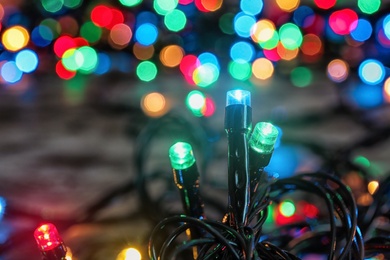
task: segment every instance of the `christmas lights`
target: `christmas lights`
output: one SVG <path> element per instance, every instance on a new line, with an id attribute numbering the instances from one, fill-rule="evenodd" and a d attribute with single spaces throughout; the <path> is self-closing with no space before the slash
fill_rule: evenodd
<path id="1" fill-rule="evenodd" d="M 67 250 L 56 228 L 53 224 L 49 223 L 45 223 L 37 228 L 34 232 L 34 236 L 37 244 L 43 256 L 44 260 L 65 260 Z"/>
<path id="2" fill-rule="evenodd" d="M 6 204 L 6 200 L 4 198 L 0 197 L 0 221 L 1 221 L 4 215 L 5 211 Z"/>
<path id="3" fill-rule="evenodd" d="M 241 90 L 234 90 L 228 91 L 226 96 L 225 119 L 225 129 L 228 139 L 228 187 L 229 191 L 228 200 L 228 207 L 229 211 L 230 225 L 235 227 L 241 229 L 247 224 L 248 219 L 248 208 L 250 196 L 249 159 L 248 148 L 248 135 L 250 132 L 252 126 L 251 119 L 252 115 L 251 102 L 251 96 L 249 91 Z"/>
<path id="4" fill-rule="evenodd" d="M 197 167 L 195 158 L 190 144 L 183 142 L 178 142 L 170 147 L 169 152 L 169 156 L 171 163 L 173 171 L 173 175 L 175 183 L 180 192 L 181 197 L 184 210 L 186 215 L 193 217 L 202 219 L 204 216 L 203 207 L 203 203 L 200 196 L 199 191 L 199 173 Z"/>
<path id="5" fill-rule="evenodd" d="M 250 182 L 251 192 L 254 193 L 260 181 L 265 166 L 267 166 L 271 158 L 272 153 L 279 134 L 277 128 L 270 123 L 264 122 L 260 122 L 255 125 L 252 135 L 249 140 L 249 146 L 250 168 Z M 264 176 L 265 178 L 268 176 Z"/>

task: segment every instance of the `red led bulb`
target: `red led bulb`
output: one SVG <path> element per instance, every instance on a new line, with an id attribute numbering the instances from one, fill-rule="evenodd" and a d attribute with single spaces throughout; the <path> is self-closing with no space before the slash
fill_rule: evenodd
<path id="1" fill-rule="evenodd" d="M 38 246 L 41 251 L 46 258 L 47 259 L 64 259 L 66 253 L 66 249 L 56 227 L 52 223 L 47 223 L 38 227 L 34 232 L 34 236 Z"/>

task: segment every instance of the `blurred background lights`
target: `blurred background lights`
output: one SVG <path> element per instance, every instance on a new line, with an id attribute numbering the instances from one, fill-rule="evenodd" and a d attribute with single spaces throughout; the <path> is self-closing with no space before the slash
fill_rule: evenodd
<path id="1" fill-rule="evenodd" d="M 251 70 L 251 64 L 247 62 L 240 60 L 238 61 L 233 61 L 229 62 L 228 67 L 229 74 L 235 79 L 245 81 L 243 80 L 247 80 L 250 76 L 252 71 Z"/>
<path id="2" fill-rule="evenodd" d="M 34 44 L 39 47 L 45 47 L 49 45 L 52 41 L 54 37 L 53 36 L 52 30 L 48 27 L 44 25 L 38 25 L 32 30 L 31 35 L 31 39 Z"/>
<path id="3" fill-rule="evenodd" d="M 351 98 L 354 103 L 360 108 L 366 109 L 369 108 L 373 108 L 378 106 L 382 104 L 384 100 L 383 93 L 383 89 L 381 85 L 371 85 L 363 84 L 364 83 L 354 86 L 351 90 Z"/>
<path id="4" fill-rule="evenodd" d="M 253 59 L 255 50 L 254 49 L 253 45 L 247 42 L 241 41 L 234 43 L 232 47 L 230 49 L 230 55 L 231 59 L 235 61 L 242 60 L 246 62 L 250 62 Z"/>
<path id="5" fill-rule="evenodd" d="M 390 14 L 388 14 L 383 20 L 383 31 L 387 38 L 390 39 Z"/>
<path id="6" fill-rule="evenodd" d="M 38 57 L 37 55 L 34 51 L 26 49 L 21 51 L 16 55 L 15 60 L 16 66 L 17 66 L 19 70 L 25 73 L 29 73 L 35 71 L 38 65 Z"/>
<path id="7" fill-rule="evenodd" d="M 165 15 L 170 12 L 176 8 L 178 4 L 178 0 L 154 0 L 153 5 L 153 7 L 157 13 L 161 15 Z"/>
<path id="8" fill-rule="evenodd" d="M 207 117 L 211 117 L 215 113 L 216 109 L 216 105 L 214 101 L 211 97 L 206 97 L 205 100 L 205 105 L 202 107 L 201 112 L 203 116 Z"/>
<path id="9" fill-rule="evenodd" d="M 21 79 L 23 75 L 22 71 L 20 70 L 19 69 L 14 61 L 7 61 L 1 68 L 1 75 L 4 80 L 8 83 L 15 83 L 21 80 Z"/>
<path id="10" fill-rule="evenodd" d="M 101 75 L 106 73 L 110 70 L 111 64 L 111 60 L 109 56 L 105 53 L 97 53 L 97 62 L 96 67 L 94 71 L 95 74 Z"/>
<path id="11" fill-rule="evenodd" d="M 155 50 L 154 46 L 153 45 L 145 46 L 140 44 L 136 42 L 133 46 L 133 53 L 136 58 L 140 60 L 147 60 L 153 57 Z"/>
<path id="12" fill-rule="evenodd" d="M 117 48 L 123 48 L 127 46 L 129 44 L 132 37 L 132 32 L 131 28 L 128 25 L 122 23 L 114 25 L 110 31 L 110 38 L 115 45 L 119 47 Z"/>
<path id="13" fill-rule="evenodd" d="M 390 77 L 388 78 L 387 78 L 384 84 L 384 89 L 383 91 L 384 97 L 386 101 L 386 102 L 390 103 Z"/>
<path id="14" fill-rule="evenodd" d="M 2 39 L 2 43 L 7 50 L 12 51 L 16 51 L 20 50 L 25 47 L 26 47 L 30 39 L 30 37 L 29 33 L 26 28 L 17 25 L 9 28 L 3 32 Z"/>
<path id="15" fill-rule="evenodd" d="M 195 69 L 193 75 L 193 80 L 195 84 L 201 87 L 207 87 L 209 86 L 218 80 L 219 76 L 219 71 L 218 67 L 211 63 L 205 63 L 207 64 L 202 64 Z"/>
<path id="16" fill-rule="evenodd" d="M 122 250 L 118 255 L 116 259 L 117 260 L 141 260 L 142 258 L 141 254 L 137 249 L 133 248 L 129 248 Z"/>
<path id="17" fill-rule="evenodd" d="M 306 87 L 308 86 L 312 83 L 313 79 L 313 75 L 310 69 L 306 67 L 297 67 L 293 69 L 290 74 L 290 78 L 293 85 L 297 87 Z"/>
<path id="18" fill-rule="evenodd" d="M 136 69 L 136 73 L 138 77 L 140 80 L 148 82 L 154 79 L 157 75 L 157 69 L 156 65 L 152 62 L 150 61 L 144 61 L 140 63 L 139 63 Z"/>
<path id="19" fill-rule="evenodd" d="M 64 4 L 64 0 L 42 0 L 40 1 L 42 5 L 42 6 L 47 12 L 54 13 L 58 12 L 62 9 Z"/>
<path id="20" fill-rule="evenodd" d="M 251 38 L 252 38 L 254 42 L 260 43 L 260 44 L 268 41 L 272 39 L 275 33 L 276 28 L 273 22 L 267 19 L 262 19 L 255 23 L 251 29 Z"/>
<path id="21" fill-rule="evenodd" d="M 138 42 L 142 45 L 147 46 L 153 44 L 157 39 L 158 35 L 158 31 L 156 26 L 150 23 L 144 23 L 137 28 L 136 31 L 135 37 Z"/>
<path id="22" fill-rule="evenodd" d="M 76 75 L 76 73 L 75 71 L 71 71 L 65 68 L 61 60 L 59 60 L 56 64 L 55 71 L 56 69 L 56 73 L 61 79 L 68 80 L 72 78 Z"/>
<path id="23" fill-rule="evenodd" d="M 6 200 L 2 197 L 0 197 L 0 221 L 1 221 L 4 215 L 5 211 L 6 204 Z"/>
<path id="24" fill-rule="evenodd" d="M 84 61 L 84 57 L 82 53 L 77 49 L 75 48 L 71 48 L 64 52 L 63 56 L 62 57 L 62 63 L 64 67 L 68 70 L 73 71 L 77 71 L 82 65 Z"/>
<path id="25" fill-rule="evenodd" d="M 252 65 L 252 72 L 255 77 L 259 79 L 264 80 L 268 79 L 273 75 L 274 71 L 274 67 L 271 61 L 265 58 L 259 58 L 255 60 Z"/>
<path id="26" fill-rule="evenodd" d="M 279 43 L 276 48 L 277 52 L 277 53 L 281 59 L 288 61 L 295 59 L 298 56 L 299 50 L 298 48 L 293 49 L 289 49 L 285 47 L 282 43 Z"/>
<path id="27" fill-rule="evenodd" d="M 219 71 L 220 67 L 217 57 L 212 53 L 208 52 L 203 52 L 205 53 L 201 53 L 198 57 L 198 61 L 199 59 L 200 64 L 205 64 L 210 63 L 214 65 L 214 66 L 218 68 Z"/>
<path id="28" fill-rule="evenodd" d="M 163 48 L 160 53 L 160 60 L 162 64 L 168 67 L 174 67 L 178 66 L 183 58 L 184 54 L 184 50 L 178 45 L 168 45 Z"/>
<path id="29" fill-rule="evenodd" d="M 369 193 L 372 195 L 376 192 L 379 187 L 379 182 L 377 181 L 370 181 L 368 184 L 367 188 Z"/>
<path id="30" fill-rule="evenodd" d="M 164 18 L 164 23 L 167 28 L 171 31 L 176 32 L 181 31 L 185 27 L 187 20 L 186 15 L 181 10 L 175 9 L 166 14 Z"/>
<path id="31" fill-rule="evenodd" d="M 186 103 L 187 107 L 191 110 L 201 110 L 205 104 L 205 95 L 201 92 L 196 90 L 192 90 L 194 91 L 189 92 L 186 98 Z"/>
<path id="32" fill-rule="evenodd" d="M 346 35 L 353 31 L 357 25 L 356 21 L 358 20 L 358 16 L 356 12 L 354 10 L 346 8 L 347 9 L 343 9 L 335 11 L 330 15 L 329 20 L 329 25 L 333 32 L 339 35 Z"/>
<path id="33" fill-rule="evenodd" d="M 318 7 L 322 9 L 329 9 L 335 6 L 335 5 L 337 1 L 338 0 L 314 0 L 314 2 L 317 6 Z"/>
<path id="34" fill-rule="evenodd" d="M 276 0 L 276 2 L 280 9 L 287 12 L 291 12 L 295 10 L 299 6 L 300 2 L 300 0 Z"/>
<path id="35" fill-rule="evenodd" d="M 263 8 L 263 0 L 254 1 L 252 0 L 241 0 L 240 3 L 240 7 L 243 12 L 249 15 L 255 16 L 261 12 Z"/>
<path id="36" fill-rule="evenodd" d="M 327 66 L 327 76 L 333 81 L 338 83 L 343 81 L 346 80 L 349 74 L 349 68 L 348 64 L 344 61 L 340 59 L 333 59 Z"/>
<path id="37" fill-rule="evenodd" d="M 92 44 L 98 42 L 100 39 L 102 35 L 102 29 L 94 24 L 92 21 L 88 21 L 83 24 L 82 25 L 80 29 L 80 36 L 81 36 L 87 40 L 88 42 Z"/>
<path id="38" fill-rule="evenodd" d="M 121 4 L 128 7 L 132 7 L 140 4 L 141 2 L 142 4 L 142 0 L 119 0 Z"/>
<path id="39" fill-rule="evenodd" d="M 312 8 L 308 6 L 304 5 L 301 5 L 294 11 L 293 16 L 293 21 L 299 26 L 303 28 L 305 28 L 313 24 L 315 16 L 315 14 Z"/>
<path id="40" fill-rule="evenodd" d="M 219 19 L 219 27 L 223 33 L 230 35 L 234 34 L 235 33 L 233 25 L 234 23 L 234 19 L 235 15 L 233 13 L 229 13 L 229 12 L 221 15 Z M 253 2 L 255 1 L 250 1 Z"/>
<path id="41" fill-rule="evenodd" d="M 234 19 L 234 29 L 237 35 L 245 38 L 250 37 L 251 33 L 251 29 L 252 27 L 256 22 L 256 20 L 254 16 L 245 14 L 246 13 L 240 12 L 238 13 L 237 13 Z"/>
<path id="42" fill-rule="evenodd" d="M 293 202 L 289 200 L 284 200 L 286 201 L 282 201 L 279 206 L 279 210 L 282 215 L 282 216 L 286 217 L 290 217 L 294 215 L 295 214 L 296 208 Z"/>
<path id="43" fill-rule="evenodd" d="M 358 7 L 362 13 L 368 14 L 372 14 L 378 11 L 380 7 L 381 3 L 381 0 L 358 0 L 357 3 Z"/>
<path id="44" fill-rule="evenodd" d="M 82 4 L 83 0 L 64 0 L 64 6 L 68 8 L 74 9 L 78 7 Z"/>
<path id="45" fill-rule="evenodd" d="M 168 109 L 168 105 L 165 97 L 160 93 L 156 92 L 152 92 L 142 97 L 141 102 L 141 107 L 144 113 L 149 116 L 152 117 L 159 117 L 163 115 L 167 112 Z"/>
<path id="46" fill-rule="evenodd" d="M 322 42 L 320 37 L 314 34 L 307 34 L 303 36 L 303 41 L 301 47 L 302 53 L 309 56 L 313 56 L 321 53 L 322 51 Z"/>
<path id="47" fill-rule="evenodd" d="M 113 14 L 110 7 L 109 7 L 105 5 L 101 4 L 96 6 L 92 9 L 90 17 L 93 23 L 98 26 L 100 27 L 104 27 L 109 25 L 111 22 L 113 18 Z"/>
<path id="48" fill-rule="evenodd" d="M 383 65 L 380 61 L 373 59 L 367 59 L 360 64 L 358 73 L 360 78 L 364 83 L 368 84 L 373 85 L 381 83 L 384 79 L 385 75 L 385 69 Z"/>
<path id="49" fill-rule="evenodd" d="M 362 42 L 367 40 L 371 37 L 373 29 L 370 22 L 368 20 L 362 19 L 358 19 L 357 21 L 353 22 L 351 26 L 355 28 L 350 32 L 351 36 L 354 40 Z"/>
<path id="50" fill-rule="evenodd" d="M 81 72 L 86 73 L 90 73 L 94 71 L 97 65 L 98 61 L 98 57 L 96 51 L 91 47 L 87 46 L 83 46 L 78 49 L 78 51 L 82 54 L 83 58 L 83 62 L 79 69 Z"/>
<path id="51" fill-rule="evenodd" d="M 285 48 L 289 50 L 293 50 L 298 48 L 301 46 L 303 38 L 302 34 L 298 26 L 292 23 L 286 23 L 279 28 L 279 33 L 280 41 Z"/>

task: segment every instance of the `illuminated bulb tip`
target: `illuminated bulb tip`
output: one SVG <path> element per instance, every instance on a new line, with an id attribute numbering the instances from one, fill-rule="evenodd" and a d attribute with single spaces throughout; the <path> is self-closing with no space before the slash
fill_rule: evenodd
<path id="1" fill-rule="evenodd" d="M 51 250 L 62 244 L 62 240 L 56 228 L 53 224 L 49 223 L 46 223 L 37 228 L 34 233 L 35 241 L 36 239 L 37 244 L 42 251 L 46 251 Z"/>
<path id="2" fill-rule="evenodd" d="M 261 123 L 257 123 L 250 138 L 249 143 L 250 147 L 259 153 L 263 154 L 267 154 L 272 153 L 273 149 L 278 137 L 279 132 L 277 128 L 270 123 L 264 122 L 259 122 Z"/>
<path id="3" fill-rule="evenodd" d="M 239 104 L 240 105 L 252 106 L 251 105 L 251 94 L 249 91 L 243 90 L 232 90 L 227 92 L 226 101 L 226 106 Z"/>
<path id="4" fill-rule="evenodd" d="M 171 163 L 172 168 L 174 169 L 181 170 L 186 169 L 192 166 L 195 162 L 195 158 L 193 154 L 192 148 L 190 144 L 183 142 L 178 142 L 171 146 L 169 150 L 169 155 Z"/>

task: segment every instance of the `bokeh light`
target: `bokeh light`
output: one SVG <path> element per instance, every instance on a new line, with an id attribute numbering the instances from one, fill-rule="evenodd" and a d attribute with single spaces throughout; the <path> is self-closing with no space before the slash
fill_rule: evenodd
<path id="1" fill-rule="evenodd" d="M 81 26 L 80 31 L 80 36 L 84 38 L 90 43 L 94 43 L 98 42 L 101 38 L 102 34 L 102 29 L 94 24 L 92 21 L 87 21 Z"/>
<path id="2" fill-rule="evenodd" d="M 50 13 L 56 13 L 60 11 L 63 8 L 64 4 L 64 0 L 41 0 L 42 8 L 43 6 L 44 10 Z"/>
<path id="3" fill-rule="evenodd" d="M 184 56 L 184 51 L 180 46 L 176 45 L 168 45 L 163 48 L 160 53 L 160 60 L 162 63 L 164 65 L 168 67 L 175 67 L 179 65 L 182 60 Z"/>
<path id="4" fill-rule="evenodd" d="M 153 7 L 156 12 L 161 15 L 165 15 L 170 12 L 176 8 L 178 4 L 178 0 L 157 0 L 153 1 Z"/>
<path id="5" fill-rule="evenodd" d="M 298 48 L 301 46 L 303 38 L 302 34 L 298 26 L 292 23 L 287 23 L 283 25 L 280 27 L 279 32 L 280 41 L 285 48 L 289 50 L 293 50 Z"/>
<path id="6" fill-rule="evenodd" d="M 121 23 L 114 25 L 110 31 L 110 38 L 113 44 L 112 46 L 116 49 L 121 49 L 125 47 L 129 44 L 133 34 L 131 29 L 128 25 Z"/>
<path id="7" fill-rule="evenodd" d="M 292 201 L 288 200 L 284 200 L 286 201 L 282 201 L 279 206 L 279 210 L 282 215 L 282 216 L 286 217 L 290 217 L 294 215 L 296 210 L 295 204 Z"/>
<path id="8" fill-rule="evenodd" d="M 129 7 L 133 7 L 140 4 L 141 2 L 142 4 L 142 0 L 119 0 L 122 5 Z"/>
<path id="9" fill-rule="evenodd" d="M 116 258 L 116 260 L 140 260 L 142 259 L 142 255 L 141 254 L 137 249 L 133 248 L 126 248 L 121 251 Z"/>
<path id="10" fill-rule="evenodd" d="M 299 4 L 300 4 L 300 0 L 276 0 L 276 2 L 280 9 L 286 12 L 291 12 L 298 8 Z"/>
<path id="11" fill-rule="evenodd" d="M 313 24 L 313 23 L 315 19 L 315 14 L 312 8 L 308 6 L 304 5 L 301 5 L 294 11 L 293 16 L 293 21 L 299 26 L 303 28 L 305 28 Z"/>
<path id="12" fill-rule="evenodd" d="M 2 43 L 5 48 L 10 51 L 16 51 L 20 50 L 25 47 L 26 47 L 30 39 L 30 37 L 29 33 L 26 28 L 25 28 L 21 26 L 17 25 L 9 28 L 3 32 L 2 39 Z"/>
<path id="13" fill-rule="evenodd" d="M 357 3 L 358 7 L 362 13 L 368 14 L 372 14 L 378 11 L 380 7 L 381 3 L 381 0 L 357 0 Z"/>
<path id="14" fill-rule="evenodd" d="M 189 110 L 196 116 L 203 116 L 202 111 L 202 110 L 206 103 L 206 99 L 205 95 L 201 92 L 197 90 L 193 90 L 187 94 L 186 101 L 186 105 Z"/>
<path id="15" fill-rule="evenodd" d="M 230 74 L 234 79 L 241 80 L 245 80 L 249 79 L 250 76 L 252 71 L 251 70 L 251 64 L 247 62 L 243 61 L 239 60 L 241 61 L 231 61 L 228 65 L 228 70 Z"/>
<path id="16" fill-rule="evenodd" d="M 241 60 L 246 62 L 250 62 L 253 59 L 255 50 L 252 44 L 242 41 L 240 41 L 233 44 L 233 45 L 230 49 L 230 56 L 233 61 L 237 61 Z"/>
<path id="17" fill-rule="evenodd" d="M 30 73 L 36 70 L 39 60 L 38 61 L 38 56 L 33 50 L 25 49 L 16 54 L 15 63 L 19 70 L 25 73 Z"/>
<path id="18" fill-rule="evenodd" d="M 302 53 L 306 55 L 311 56 L 317 55 L 322 53 L 322 49 L 323 47 L 322 42 L 320 37 L 314 34 L 307 34 L 303 37 L 303 41 L 301 47 Z"/>
<path id="19" fill-rule="evenodd" d="M 354 24 L 350 25 L 355 28 L 350 33 L 352 38 L 357 41 L 363 42 L 367 40 L 371 37 L 373 30 L 373 29 L 370 22 L 368 20 L 364 19 L 359 19 L 356 21 L 352 23 Z"/>
<path id="20" fill-rule="evenodd" d="M 387 103 L 390 103 L 390 76 L 389 79 L 388 77 L 384 83 L 383 94 L 384 98 Z"/>
<path id="21" fill-rule="evenodd" d="M 6 63 L 2 65 L 1 70 L 0 72 L 3 79 L 8 83 L 15 83 L 21 80 L 23 73 L 18 67 L 14 61 L 7 61 Z"/>
<path id="22" fill-rule="evenodd" d="M 293 69 L 290 74 L 290 78 L 293 85 L 297 87 L 306 87 L 308 86 L 312 83 L 313 79 L 313 75 L 310 69 L 306 67 L 297 67 Z"/>
<path id="23" fill-rule="evenodd" d="M 133 53 L 136 58 L 140 60 L 147 60 L 153 57 L 155 50 L 154 46 L 153 45 L 145 46 L 140 44 L 136 42 L 133 46 Z"/>
<path id="24" fill-rule="evenodd" d="M 45 47 L 51 44 L 52 40 L 54 39 L 52 31 L 50 28 L 44 25 L 38 25 L 32 30 L 31 35 L 31 39 L 34 44 L 39 47 Z"/>
<path id="25" fill-rule="evenodd" d="M 258 14 L 262 11 L 263 7 L 263 0 L 259 0 L 255 1 L 251 0 L 241 0 L 240 3 L 240 7 L 242 11 L 246 14 L 254 16 Z"/>
<path id="26" fill-rule="evenodd" d="M 361 63 L 358 70 L 360 79 L 365 83 L 371 85 L 375 85 L 380 83 L 384 80 L 385 74 L 385 69 L 383 65 L 380 61 L 373 59 L 367 59 Z"/>
<path id="27" fill-rule="evenodd" d="M 157 67 L 153 62 L 149 61 L 144 61 L 140 63 L 139 63 L 136 69 L 136 73 L 138 77 L 140 80 L 148 82 L 152 80 L 157 76 L 157 71 L 158 73 Z"/>
<path id="28" fill-rule="evenodd" d="M 152 117 L 159 117 L 165 114 L 168 110 L 168 106 L 166 98 L 161 93 L 155 92 L 151 92 L 153 93 L 149 93 L 142 97 L 141 102 L 141 107 L 144 113 L 149 116 Z"/>
<path id="29" fill-rule="evenodd" d="M 56 73 L 61 79 L 68 80 L 74 77 L 75 77 L 76 73 L 75 71 L 71 71 L 65 68 L 61 60 L 59 60 L 56 64 L 55 71 L 56 69 Z"/>
<path id="30" fill-rule="evenodd" d="M 337 82 L 342 82 L 347 79 L 347 78 L 349 75 L 349 65 L 344 61 L 340 59 L 333 59 L 327 66 L 327 75 L 332 81 Z"/>
<path id="31" fill-rule="evenodd" d="M 105 27 L 109 25 L 113 19 L 113 14 L 110 7 L 109 7 L 105 5 L 101 4 L 94 7 L 91 12 L 91 21 L 96 25 L 100 27 Z"/>
<path id="32" fill-rule="evenodd" d="M 259 79 L 264 80 L 268 79 L 273 75 L 274 71 L 274 67 L 271 61 L 265 58 L 259 58 L 255 60 L 252 65 L 252 72 L 255 77 Z"/>
<path id="33" fill-rule="evenodd" d="M 238 12 L 240 13 L 237 13 L 234 19 L 234 29 L 237 35 L 238 35 L 245 38 L 250 37 L 251 33 L 251 29 L 252 27 L 256 22 L 256 20 L 254 16 L 248 15 L 242 12 Z"/>
<path id="34" fill-rule="evenodd" d="M 314 2 L 317 6 L 318 7 L 322 9 L 329 9 L 335 6 L 335 5 L 337 1 L 338 0 L 314 0 Z"/>
<path id="35" fill-rule="evenodd" d="M 156 26 L 150 23 L 144 23 L 137 28 L 136 31 L 135 37 L 138 43 L 142 45 L 147 46 L 153 44 L 157 39 L 158 35 L 158 31 Z"/>
<path id="36" fill-rule="evenodd" d="M 276 30 L 275 26 L 273 22 L 267 19 L 262 19 L 255 23 L 251 29 L 251 38 L 252 38 L 254 42 L 260 43 L 260 44 L 268 41 L 272 39 L 276 31 Z"/>
<path id="37" fill-rule="evenodd" d="M 329 25 L 333 32 L 339 35 L 346 35 L 348 34 L 356 28 L 357 24 L 358 17 L 357 13 L 353 10 L 348 8 L 344 9 L 343 9 L 335 11 L 330 15 L 329 20 Z"/>
<path id="38" fill-rule="evenodd" d="M 175 9 L 166 14 L 164 18 L 164 23 L 167 28 L 171 31 L 176 32 L 180 31 L 184 29 L 187 21 L 186 15 L 181 10 Z"/>

